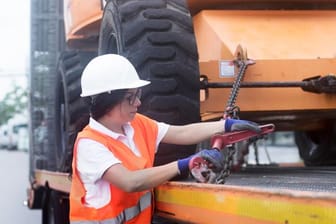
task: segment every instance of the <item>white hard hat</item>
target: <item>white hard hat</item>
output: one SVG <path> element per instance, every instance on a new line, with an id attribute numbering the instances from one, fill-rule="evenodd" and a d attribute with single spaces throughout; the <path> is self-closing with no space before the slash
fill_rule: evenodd
<path id="1" fill-rule="evenodd" d="M 81 96 L 82 97 L 90 96 L 114 90 L 123 89 L 129 89 L 136 88 L 147 85 L 150 83 L 149 81 L 141 80 L 138 75 L 133 65 L 129 61 L 129 60 L 122 56 L 114 54 L 106 54 L 97 57 L 91 60 L 87 65 L 82 73 L 81 82 L 82 91 Z"/>

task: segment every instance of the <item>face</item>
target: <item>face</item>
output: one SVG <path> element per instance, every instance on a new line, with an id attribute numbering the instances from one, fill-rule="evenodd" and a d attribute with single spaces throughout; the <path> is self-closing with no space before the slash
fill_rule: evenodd
<path id="1" fill-rule="evenodd" d="M 138 89 L 129 89 L 126 93 L 124 97 L 124 98 L 120 104 L 120 117 L 123 121 L 124 122 L 128 122 L 132 120 L 137 112 L 138 108 L 141 104 L 140 97 L 141 99 L 141 89 L 137 88 Z"/>

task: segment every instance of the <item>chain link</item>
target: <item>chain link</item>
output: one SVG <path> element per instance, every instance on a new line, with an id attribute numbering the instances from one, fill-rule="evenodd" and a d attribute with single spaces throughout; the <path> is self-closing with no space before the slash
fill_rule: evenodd
<path id="1" fill-rule="evenodd" d="M 244 75 L 248 65 L 250 64 L 246 63 L 242 62 L 244 61 L 239 61 L 238 64 L 238 66 L 240 69 L 238 73 L 235 81 L 231 90 L 231 92 L 227 103 L 227 107 L 225 108 L 231 108 L 235 106 L 236 101 L 240 88 L 241 83 L 243 79 Z"/>
<path id="2" fill-rule="evenodd" d="M 240 110 L 238 106 L 235 106 L 235 104 L 239 91 L 241 83 L 248 65 L 251 64 L 251 61 L 240 61 L 242 60 L 238 61 L 238 66 L 240 69 L 238 73 L 235 81 L 231 90 L 231 91 L 227 104 L 224 115 L 224 119 L 226 118 L 230 118 L 239 119 L 238 114 Z M 223 170 L 219 173 L 216 179 L 216 184 L 224 184 L 226 179 L 231 173 L 231 169 L 233 165 L 233 157 L 236 152 L 236 150 L 237 145 L 233 144 L 228 146 L 224 149 L 221 151 L 225 151 L 227 152 L 225 158 L 223 166 Z"/>
<path id="3" fill-rule="evenodd" d="M 234 145 L 233 145 L 226 147 L 227 154 L 225 158 L 224 164 L 224 168 L 223 169 L 217 177 L 216 180 L 216 184 L 224 184 L 226 179 L 231 173 L 231 168 L 233 164 L 233 155 L 234 155 L 236 151 Z M 224 148 L 223 150 L 225 150 Z"/>

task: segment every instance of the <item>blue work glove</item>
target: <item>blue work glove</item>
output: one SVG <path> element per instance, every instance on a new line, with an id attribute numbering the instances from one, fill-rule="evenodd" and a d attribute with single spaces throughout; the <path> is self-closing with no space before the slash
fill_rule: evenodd
<path id="1" fill-rule="evenodd" d="M 192 176 L 197 182 L 206 183 L 214 183 L 219 173 L 223 170 L 224 162 L 224 155 L 220 152 L 214 149 L 210 150 L 204 149 L 189 157 L 184 159 L 178 160 L 178 166 L 180 173 L 184 173 L 190 171 Z"/>
<path id="2" fill-rule="evenodd" d="M 257 123 L 245 120 L 240 120 L 227 118 L 225 121 L 224 128 L 225 132 L 240 131 L 245 130 L 249 130 L 260 134 L 261 130 Z"/>

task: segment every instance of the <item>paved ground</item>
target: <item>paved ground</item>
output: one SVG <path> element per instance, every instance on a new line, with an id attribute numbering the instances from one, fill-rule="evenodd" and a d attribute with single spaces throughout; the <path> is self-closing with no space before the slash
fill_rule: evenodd
<path id="1" fill-rule="evenodd" d="M 1 179 L 0 190 L 0 224 L 37 224 L 41 223 L 41 210 L 29 210 L 23 203 L 26 198 L 26 190 L 29 184 L 28 179 L 28 153 L 15 151 L 0 150 L 0 175 Z"/>

